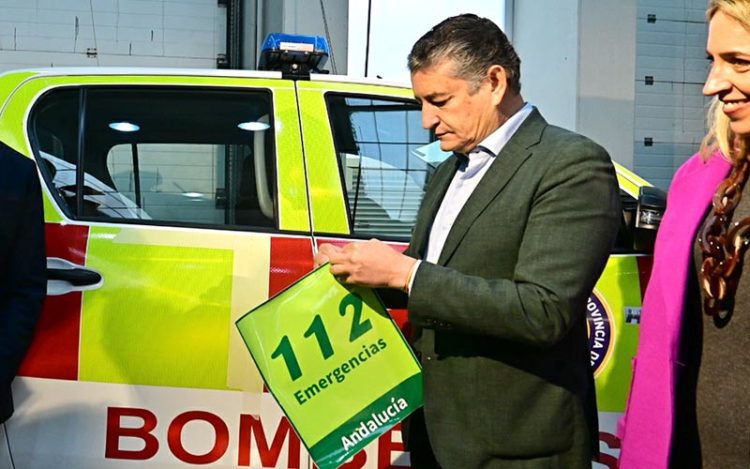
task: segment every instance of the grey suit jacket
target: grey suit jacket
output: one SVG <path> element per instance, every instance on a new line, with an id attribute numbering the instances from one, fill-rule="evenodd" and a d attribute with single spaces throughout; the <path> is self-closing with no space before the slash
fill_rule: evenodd
<path id="1" fill-rule="evenodd" d="M 459 214 L 449 234 L 437 264 L 423 262 L 416 273 L 408 302 L 409 317 L 414 331 L 415 348 L 423 364 L 425 425 L 435 454 L 444 468 L 515 467 L 523 460 L 523 467 L 589 467 L 592 452 L 598 451 L 596 404 L 588 351 L 585 312 L 586 301 L 602 271 L 615 238 L 621 217 L 618 186 L 613 166 L 606 151 L 586 137 L 549 125 L 535 109 L 505 146 Z M 424 197 L 407 254 L 422 259 L 426 248 L 430 227 L 458 164 L 455 155 L 438 167 Z"/>

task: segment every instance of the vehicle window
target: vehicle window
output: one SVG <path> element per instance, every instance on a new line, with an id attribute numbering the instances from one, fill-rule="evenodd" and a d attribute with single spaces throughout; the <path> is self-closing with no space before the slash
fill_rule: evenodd
<path id="1" fill-rule="evenodd" d="M 345 189 L 351 227 L 353 235 L 372 236 L 395 240 L 408 240 L 424 193 L 424 188 L 436 166 L 451 154 L 440 151 L 439 144 L 430 131 L 421 128 L 421 111 L 417 102 L 345 96 L 331 94 L 326 96 L 328 109 L 333 129 L 334 141 Z"/>
<path id="2" fill-rule="evenodd" d="M 66 96 L 71 90 L 51 92 L 43 97 L 31 117 L 37 155 L 50 170 L 48 181 L 67 213 L 76 218 L 126 222 L 134 220 L 158 224 L 190 225 L 194 224 L 275 227 L 275 164 L 270 93 L 265 91 L 146 87 L 108 88 L 92 87 L 76 90 L 77 100 Z M 78 142 L 77 128 L 72 130 L 65 126 L 79 121 L 84 122 L 80 148 L 65 141 Z M 70 115 L 66 123 L 61 115 Z M 75 173 L 80 165 L 84 172 Z"/>
<path id="3" fill-rule="evenodd" d="M 62 204 L 75 206 L 76 182 L 76 169 L 78 162 L 79 110 L 80 93 L 78 89 L 63 89 L 57 91 L 53 99 L 44 99 L 35 107 L 35 117 L 32 132 L 38 164 L 48 183 L 55 188 L 55 192 L 62 200 Z"/>

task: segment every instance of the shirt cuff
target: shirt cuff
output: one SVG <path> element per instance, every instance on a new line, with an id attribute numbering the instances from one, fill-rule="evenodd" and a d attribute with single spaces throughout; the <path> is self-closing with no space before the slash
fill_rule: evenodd
<path id="1" fill-rule="evenodd" d="M 413 265 L 410 270 L 408 279 L 407 284 L 407 292 L 406 290 L 407 295 L 410 294 L 413 285 L 417 270 L 422 261 L 421 260 L 417 260 Z"/>

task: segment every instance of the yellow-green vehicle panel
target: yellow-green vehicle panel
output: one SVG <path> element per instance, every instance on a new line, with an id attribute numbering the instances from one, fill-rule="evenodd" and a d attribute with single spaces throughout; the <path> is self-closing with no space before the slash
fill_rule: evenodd
<path id="1" fill-rule="evenodd" d="M 600 411 L 613 412 L 622 412 L 625 406 L 630 380 L 631 360 L 635 353 L 638 335 L 638 328 L 632 317 L 640 310 L 641 302 L 640 271 L 636 256 L 616 255 L 610 257 L 603 274 L 597 283 L 593 296 L 599 299 L 598 303 L 589 302 L 588 318 L 591 360 L 594 370 L 597 395 L 597 404 Z"/>

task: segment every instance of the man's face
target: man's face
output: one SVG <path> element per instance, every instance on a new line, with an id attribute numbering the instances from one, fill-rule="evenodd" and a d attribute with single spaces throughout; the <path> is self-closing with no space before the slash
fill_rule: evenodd
<path id="1" fill-rule="evenodd" d="M 473 83 L 455 76 L 453 62 L 447 59 L 432 67 L 414 72 L 411 76 L 412 86 L 415 97 L 422 105 L 422 124 L 424 128 L 433 130 L 440 141 L 440 146 L 443 151 L 450 151 L 467 154 L 479 144 L 482 140 L 499 127 L 502 122 L 498 107 L 505 89 L 504 72 L 500 81 L 491 69 L 487 76 L 476 89 Z"/>

